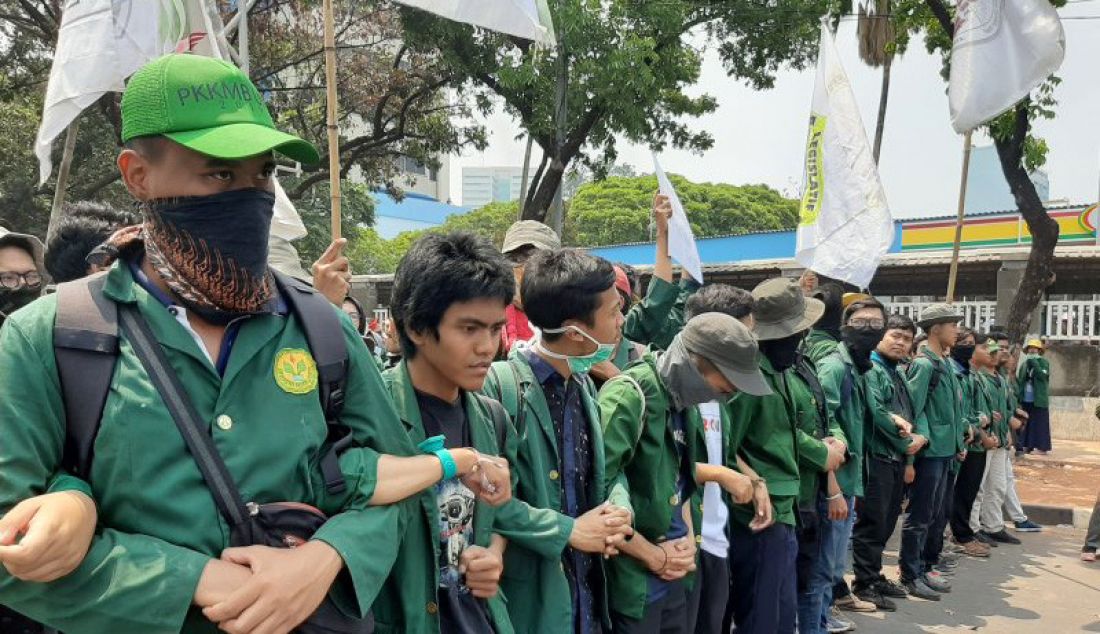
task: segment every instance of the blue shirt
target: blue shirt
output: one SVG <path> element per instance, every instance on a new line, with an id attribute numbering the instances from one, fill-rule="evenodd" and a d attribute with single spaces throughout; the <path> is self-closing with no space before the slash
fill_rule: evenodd
<path id="1" fill-rule="evenodd" d="M 566 380 L 553 366 L 532 350 L 527 350 L 526 356 L 534 374 L 542 388 L 557 438 L 562 506 L 562 512 L 571 517 L 576 518 L 595 507 L 587 494 L 592 475 L 592 447 L 589 424 L 581 400 L 581 385 L 575 376 Z M 573 630 L 582 634 L 600 632 L 590 578 L 596 567 L 595 556 L 567 547 L 563 554 L 562 563 L 570 588 L 576 621 Z"/>

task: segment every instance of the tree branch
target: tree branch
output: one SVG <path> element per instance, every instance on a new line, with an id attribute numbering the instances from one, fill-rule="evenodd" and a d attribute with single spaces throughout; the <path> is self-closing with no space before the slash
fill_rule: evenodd
<path id="1" fill-rule="evenodd" d="M 934 15 L 949 38 L 953 39 L 954 33 L 954 22 L 946 5 L 940 0 L 926 0 L 926 4 Z"/>

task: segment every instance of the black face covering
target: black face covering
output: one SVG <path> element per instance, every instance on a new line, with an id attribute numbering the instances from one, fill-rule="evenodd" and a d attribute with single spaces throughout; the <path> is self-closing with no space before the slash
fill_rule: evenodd
<path id="1" fill-rule="evenodd" d="M 2 324 L 9 315 L 15 311 L 29 304 L 39 297 L 41 293 L 41 289 L 37 287 L 33 288 L 24 288 L 16 290 L 10 290 L 6 289 L 0 290 L 0 324 Z"/>
<path id="2" fill-rule="evenodd" d="M 844 326 L 841 330 L 842 339 L 848 350 L 854 364 L 861 373 L 865 373 L 871 369 L 872 365 L 870 358 L 871 354 L 882 339 L 885 333 L 884 329 L 865 327 Z"/>
<path id="3" fill-rule="evenodd" d="M 259 189 L 243 189 L 207 196 L 152 201 L 145 204 L 145 239 L 147 254 L 153 267 L 188 310 L 213 323 L 224 324 L 239 316 L 261 312 L 273 295 L 274 286 L 267 267 L 269 234 L 275 199 L 272 193 Z"/>
<path id="4" fill-rule="evenodd" d="M 760 351 L 777 371 L 782 372 L 794 366 L 798 357 L 799 346 L 803 338 L 803 333 L 798 333 L 785 338 L 773 340 L 759 341 Z"/>
<path id="5" fill-rule="evenodd" d="M 952 347 L 951 352 L 951 356 L 965 368 L 969 367 L 970 362 L 975 350 L 975 345 L 957 345 Z"/>

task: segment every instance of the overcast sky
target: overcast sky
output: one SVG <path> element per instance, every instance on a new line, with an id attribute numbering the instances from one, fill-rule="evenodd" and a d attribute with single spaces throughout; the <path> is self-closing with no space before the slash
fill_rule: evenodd
<path id="1" fill-rule="evenodd" d="M 712 114 L 693 121 L 695 128 L 708 130 L 715 138 L 714 147 L 703 155 L 668 150 L 661 159 L 664 168 L 698 182 L 764 183 L 791 194 L 799 190 L 806 130 L 814 79 L 813 70 L 780 73 L 773 91 L 757 92 L 728 78 L 713 50 L 707 52 L 699 84 L 691 89 L 692 94 L 706 92 L 718 98 L 719 108 Z M 944 81 L 939 76 L 940 60 L 926 53 L 922 42 L 914 42 L 905 56 L 894 62 L 880 172 L 895 218 L 945 215 L 954 213 L 958 192 L 962 140 L 950 127 Z M 1036 131 L 1049 142 L 1048 172 L 1052 199 L 1066 198 L 1075 203 L 1097 200 L 1100 180 L 1100 0 L 1076 1 L 1061 11 L 1062 16 L 1098 16 L 1095 20 L 1063 20 L 1067 43 L 1066 59 L 1059 73 L 1064 81 L 1055 93 L 1059 101 L 1056 120 L 1039 124 Z M 520 129 L 511 118 L 499 112 L 485 120 L 491 135 L 487 152 L 451 159 L 451 199 L 461 204 L 461 166 L 520 166 L 525 144 L 514 140 Z M 873 138 L 882 72 L 865 66 L 859 61 L 854 19 L 842 21 L 837 38 L 844 65 L 853 85 L 869 138 Z M 632 163 L 640 172 L 653 172 L 648 147 L 619 143 L 620 162 Z M 976 144 L 989 144 L 989 140 L 975 137 Z"/>

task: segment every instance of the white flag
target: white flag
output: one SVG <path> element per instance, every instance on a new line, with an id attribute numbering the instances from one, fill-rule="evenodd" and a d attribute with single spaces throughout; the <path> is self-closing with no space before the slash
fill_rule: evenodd
<path id="1" fill-rule="evenodd" d="M 703 279 L 701 261 L 693 233 L 684 208 L 671 182 L 661 167 L 656 154 L 653 153 L 654 166 L 659 186 L 659 192 L 669 197 L 673 212 L 669 222 L 669 255 L 679 263 L 691 276 L 696 282 L 703 284 Z"/>
<path id="2" fill-rule="evenodd" d="M 424 10 L 449 19 L 512 35 L 541 44 L 551 46 L 556 42 L 553 27 L 546 0 L 395 0 L 397 3 Z"/>
<path id="3" fill-rule="evenodd" d="M 959 0 L 952 48 L 949 90 L 949 101 L 952 126 L 959 133 L 968 132 L 1012 107 L 1059 68 L 1065 55 L 1065 35 L 1057 13 L 1048 0 Z"/>
<path id="4" fill-rule="evenodd" d="M 220 50 L 210 35 L 212 31 L 209 16 L 201 0 L 67 0 L 64 6 L 58 40 L 46 92 L 42 123 L 38 132 L 35 150 L 40 162 L 40 183 L 45 183 L 52 171 L 51 144 L 82 111 L 108 92 L 124 90 L 124 80 L 150 60 L 177 50 L 195 50 L 200 53 L 222 57 Z"/>
<path id="5" fill-rule="evenodd" d="M 824 23 L 821 29 L 815 86 L 806 152 L 804 181 L 797 238 L 796 260 L 815 272 L 865 288 L 872 278 L 881 258 L 889 249 L 894 237 L 894 228 L 884 192 L 850 83 L 841 65 L 834 41 Z"/>

